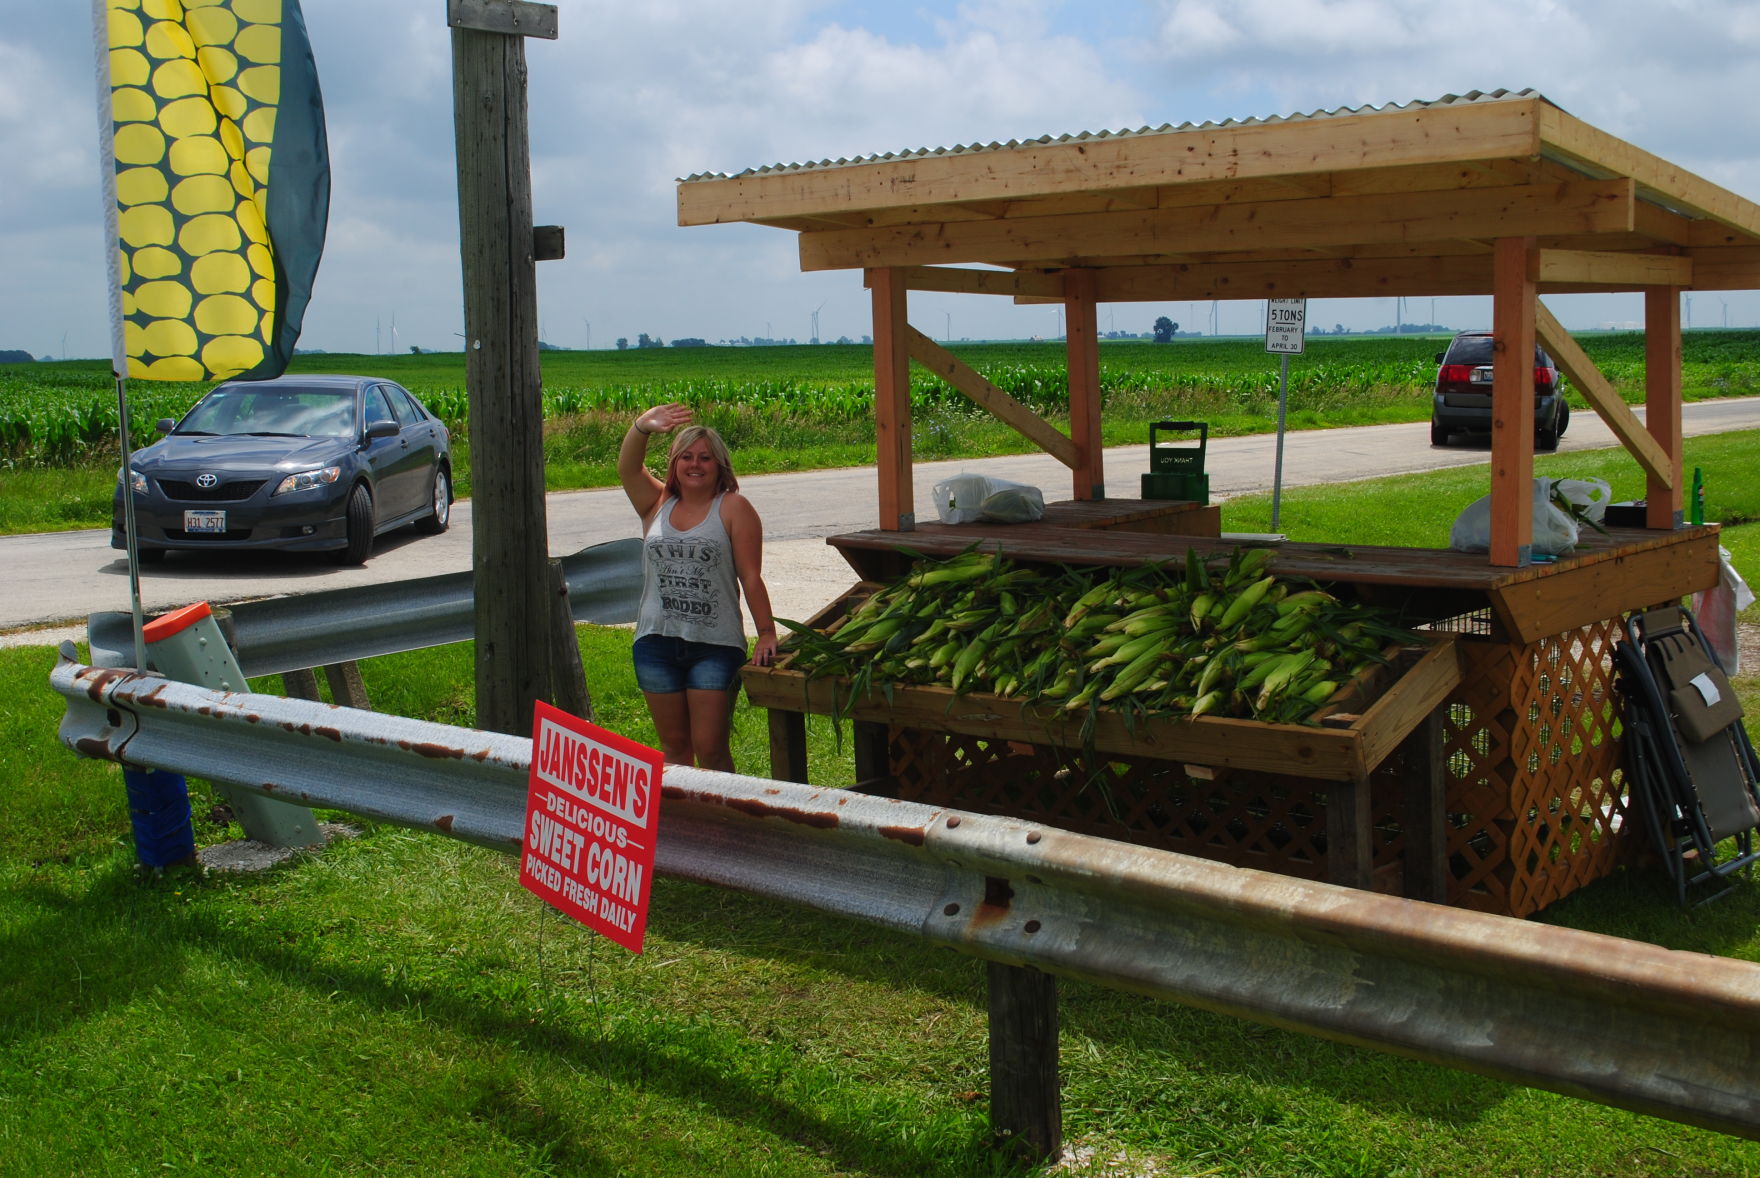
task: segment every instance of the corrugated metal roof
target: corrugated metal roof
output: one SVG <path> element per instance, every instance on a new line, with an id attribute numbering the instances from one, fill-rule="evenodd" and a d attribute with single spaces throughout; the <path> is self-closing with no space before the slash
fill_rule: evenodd
<path id="1" fill-rule="evenodd" d="M 927 157 L 972 154 L 1041 145 L 1281 123 L 1519 99 L 1539 99 L 1556 106 L 1534 89 L 1515 91 L 1501 89 L 1490 91 L 1472 91 L 1463 95 L 1446 95 L 1439 99 L 1347 107 L 1283 115 L 1148 127 L 1113 131 L 1083 132 L 1031 139 L 914 149 L 862 157 L 766 165 L 731 174 L 704 172 L 685 177 L 680 183 L 727 179 L 787 172 L 802 172 Z"/>

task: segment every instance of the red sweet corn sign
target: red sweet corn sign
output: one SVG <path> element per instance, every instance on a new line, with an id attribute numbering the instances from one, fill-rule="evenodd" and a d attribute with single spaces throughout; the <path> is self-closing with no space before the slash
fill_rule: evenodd
<path id="1" fill-rule="evenodd" d="M 540 702 L 535 705 L 527 809 L 519 882 L 551 905 L 630 950 L 642 953 L 655 848 L 662 770 L 662 754 Z"/>

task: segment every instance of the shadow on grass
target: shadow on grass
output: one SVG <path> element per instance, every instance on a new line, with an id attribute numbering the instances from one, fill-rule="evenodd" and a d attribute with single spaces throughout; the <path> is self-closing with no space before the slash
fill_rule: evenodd
<path id="1" fill-rule="evenodd" d="M 344 962 L 313 957 L 319 934 L 273 922 L 241 925 L 200 901 L 208 885 L 193 873 L 142 877 L 119 856 L 95 870 L 89 888 L 77 893 L 44 884 L 12 889 L 13 905 L 23 915 L 0 940 L 7 999 L 0 1007 L 0 1046 L 50 1037 L 153 994 L 187 986 L 190 954 L 209 954 L 245 963 L 277 981 L 389 1015 L 415 1008 L 447 1029 L 558 1064 L 556 1075 L 592 1073 L 610 1085 L 651 1092 L 798 1143 L 846 1170 L 905 1178 L 947 1172 L 1026 1173 L 990 1150 L 982 1133 L 960 1140 L 940 1126 L 909 1138 L 887 1129 L 886 1097 L 839 1092 L 840 1116 L 818 1115 L 777 1094 L 774 1081 L 808 1067 L 779 1047 L 748 1039 L 724 1027 L 661 1015 L 640 1022 L 648 1037 L 619 1030 L 630 1018 L 618 1014 L 601 1035 L 598 1022 L 572 1027 L 531 1001 L 527 982 L 511 978 L 506 986 L 450 987 L 416 980 L 376 959 Z M 564 1173 L 590 1175 L 623 1172 L 581 1146 L 576 1119 L 548 1114 L 512 1083 L 482 1077 L 478 1102 L 460 1113 L 491 1120 L 499 1130 L 531 1145 Z"/>

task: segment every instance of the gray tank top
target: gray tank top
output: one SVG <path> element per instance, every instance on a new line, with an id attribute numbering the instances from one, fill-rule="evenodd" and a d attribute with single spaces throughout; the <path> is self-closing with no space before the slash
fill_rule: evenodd
<path id="1" fill-rule="evenodd" d="M 644 584 L 635 637 L 658 634 L 743 649 L 746 644 L 731 542 L 721 518 L 722 495 L 716 496 L 704 520 L 686 532 L 675 529 L 670 522 L 677 499 L 669 499 L 659 510 L 644 539 Z"/>

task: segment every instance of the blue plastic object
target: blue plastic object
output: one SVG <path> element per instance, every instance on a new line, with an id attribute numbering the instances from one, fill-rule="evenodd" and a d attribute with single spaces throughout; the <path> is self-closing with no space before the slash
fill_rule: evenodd
<path id="1" fill-rule="evenodd" d="M 182 775 L 160 770 L 123 769 L 137 857 L 145 867 L 160 868 L 192 861 L 195 855 L 192 821 L 186 781 Z"/>

